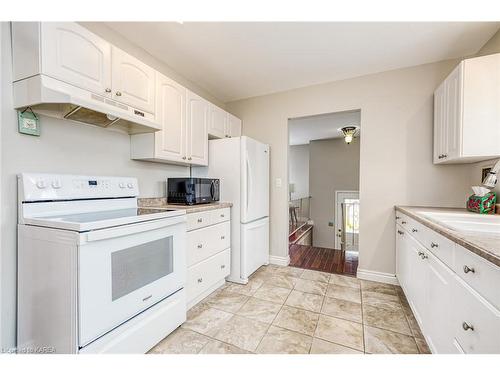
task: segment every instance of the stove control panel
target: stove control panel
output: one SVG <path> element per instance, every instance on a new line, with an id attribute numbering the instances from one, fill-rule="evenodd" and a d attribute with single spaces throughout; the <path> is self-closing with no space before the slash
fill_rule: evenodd
<path id="1" fill-rule="evenodd" d="M 86 199 L 112 198 L 129 197 L 137 197 L 139 194 L 138 182 L 136 178 L 130 177 L 87 176 L 75 175 L 64 175 L 33 173 L 25 173 L 18 176 L 18 181 L 22 197 L 22 201 L 44 201 L 63 200 Z"/>

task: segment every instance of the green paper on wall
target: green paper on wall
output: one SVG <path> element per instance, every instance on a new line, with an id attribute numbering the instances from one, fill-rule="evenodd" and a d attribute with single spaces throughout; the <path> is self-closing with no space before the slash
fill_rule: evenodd
<path id="1" fill-rule="evenodd" d="M 40 126 L 39 119 L 31 109 L 32 108 L 28 108 L 22 111 L 18 111 L 18 131 L 23 134 L 31 135 L 36 136 L 40 136 Z"/>

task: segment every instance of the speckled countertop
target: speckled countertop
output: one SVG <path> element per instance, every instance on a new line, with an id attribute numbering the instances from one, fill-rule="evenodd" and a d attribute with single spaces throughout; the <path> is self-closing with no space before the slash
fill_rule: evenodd
<path id="1" fill-rule="evenodd" d="M 232 207 L 232 203 L 228 202 L 223 202 L 211 203 L 196 205 L 188 206 L 190 205 L 170 204 L 167 202 L 167 198 L 138 198 L 138 206 L 144 208 L 152 208 L 174 210 L 185 210 L 187 214 L 225 208 Z"/>
<path id="2" fill-rule="evenodd" d="M 500 232 L 498 236 L 484 233 L 476 232 L 456 231 L 437 221 L 423 215 L 423 213 L 470 213 L 466 209 L 458 208 L 440 208 L 430 207 L 408 206 L 396 206 L 395 209 L 407 215 L 424 225 L 465 248 L 500 267 Z"/>

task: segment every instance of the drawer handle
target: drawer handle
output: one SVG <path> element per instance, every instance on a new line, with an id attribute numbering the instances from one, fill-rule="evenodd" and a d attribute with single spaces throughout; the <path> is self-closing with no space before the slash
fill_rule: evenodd
<path id="1" fill-rule="evenodd" d="M 403 231 L 399 230 L 397 231 L 399 235 L 403 235 L 405 233 Z"/>
<path id="2" fill-rule="evenodd" d="M 221 236 L 221 240 L 224 240 L 225 238 L 225 236 Z"/>
<path id="3" fill-rule="evenodd" d="M 464 331 L 468 331 L 469 330 L 474 331 L 474 327 L 466 322 L 463 322 L 462 325 L 462 327 Z"/>
<path id="4" fill-rule="evenodd" d="M 436 243 L 432 242 L 431 242 L 431 248 L 436 248 L 440 246 Z"/>
<path id="5" fill-rule="evenodd" d="M 198 223 L 202 223 L 203 221 L 203 219 L 202 218 L 198 218 L 197 221 Z"/>
<path id="6" fill-rule="evenodd" d="M 405 221 L 400 222 L 404 225 L 405 224 L 407 224 L 407 222 Z"/>
<path id="7" fill-rule="evenodd" d="M 220 217 L 224 218 L 226 216 L 224 214 L 220 214 Z"/>
<path id="8" fill-rule="evenodd" d="M 467 266 L 468 265 L 464 265 L 463 270 L 465 274 L 466 272 L 466 274 L 470 272 L 475 273 L 475 269 Z"/>
<path id="9" fill-rule="evenodd" d="M 142 301 L 144 302 L 148 300 L 152 297 L 152 295 L 148 295 L 148 296 L 143 298 Z"/>
<path id="10" fill-rule="evenodd" d="M 202 278 L 198 278 L 197 281 L 198 283 L 202 283 L 203 281 L 203 279 Z"/>
<path id="11" fill-rule="evenodd" d="M 418 252 L 418 256 L 422 257 L 424 254 L 424 252 L 420 251 Z"/>
<path id="12" fill-rule="evenodd" d="M 424 253 L 422 253 L 421 258 L 423 260 L 428 259 L 428 255 Z"/>
<path id="13" fill-rule="evenodd" d="M 225 267 L 224 263 L 223 265 L 220 266 L 221 269 L 224 269 Z"/>
<path id="14" fill-rule="evenodd" d="M 201 249 L 203 246 L 203 244 L 198 244 L 197 247 L 199 249 Z"/>
<path id="15" fill-rule="evenodd" d="M 418 230 L 414 228 L 412 230 L 413 233 L 418 232 Z"/>
<path id="16" fill-rule="evenodd" d="M 396 216 L 396 220 L 399 220 L 401 217 L 400 216 Z"/>

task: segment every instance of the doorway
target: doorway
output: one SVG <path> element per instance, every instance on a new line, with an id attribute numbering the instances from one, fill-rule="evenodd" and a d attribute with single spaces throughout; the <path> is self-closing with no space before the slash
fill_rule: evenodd
<path id="1" fill-rule="evenodd" d="M 333 273 L 356 275 L 358 262 L 360 201 L 359 190 L 360 110 L 354 110 L 289 119 L 288 189 L 289 195 L 289 254 L 291 266 Z"/>

